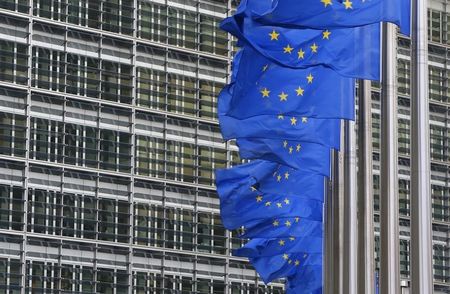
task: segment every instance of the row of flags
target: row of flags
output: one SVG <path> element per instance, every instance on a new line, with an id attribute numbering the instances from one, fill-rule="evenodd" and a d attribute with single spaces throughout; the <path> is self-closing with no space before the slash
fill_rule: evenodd
<path id="1" fill-rule="evenodd" d="M 332 149 L 339 150 L 341 134 L 341 120 L 355 120 L 355 79 L 380 80 L 380 21 L 396 23 L 403 34 L 410 34 L 410 0 L 242 0 L 234 15 L 222 21 L 221 28 L 236 37 L 240 48 L 234 57 L 230 83 L 221 91 L 218 102 L 219 121 L 224 140 L 236 140 L 241 158 L 250 162 L 235 167 L 216 171 L 216 186 L 220 198 L 222 223 L 228 230 L 238 230 L 239 237 L 247 240 L 246 245 L 233 251 L 234 256 L 247 257 L 265 283 L 282 278 L 286 279 L 287 294 L 323 293 L 323 252 L 324 230 L 323 221 L 325 181 L 330 175 L 330 157 Z"/>

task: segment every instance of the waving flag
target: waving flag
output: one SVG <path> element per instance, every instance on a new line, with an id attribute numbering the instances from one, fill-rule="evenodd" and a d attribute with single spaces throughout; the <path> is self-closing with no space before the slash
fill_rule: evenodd
<path id="1" fill-rule="evenodd" d="M 311 220 L 322 221 L 322 210 L 323 202 L 309 199 L 298 196 L 291 197 L 279 194 L 264 194 L 256 191 L 254 192 L 247 190 L 248 191 L 229 195 L 220 195 L 221 209 L 221 213 L 224 217 L 222 219 L 224 225 L 228 227 L 236 227 L 234 220 L 249 222 L 268 218 L 291 217 L 297 217 L 306 218 Z"/>
<path id="2" fill-rule="evenodd" d="M 286 277 L 293 276 L 302 268 L 313 266 L 315 270 L 319 270 L 322 271 L 322 254 L 293 253 L 284 253 L 280 250 L 279 254 L 274 256 L 249 258 L 250 261 L 260 275 L 263 280 L 267 283 L 275 279 Z M 308 277 L 304 276 L 305 280 Z"/>
<path id="3" fill-rule="evenodd" d="M 306 266 L 297 270 L 295 274 L 287 278 L 286 294 L 322 294 L 322 280 L 323 282 L 322 276 L 323 272 L 322 266 Z"/>
<path id="4" fill-rule="evenodd" d="M 224 198 L 230 198 L 233 194 L 248 191 L 256 193 L 275 193 L 288 196 L 298 196 L 324 202 L 324 176 L 306 171 L 298 170 L 273 162 L 262 160 L 254 160 L 254 161 L 227 169 L 222 169 L 216 170 L 216 184 L 219 195 Z"/>
<path id="5" fill-rule="evenodd" d="M 292 217 L 287 217 L 275 218 L 261 219 L 249 222 L 243 222 L 240 220 L 236 220 L 234 229 L 239 228 L 239 237 L 247 239 L 248 238 L 275 238 L 298 237 L 304 237 L 308 236 L 313 237 L 323 237 L 323 222 L 306 219 L 299 216 Z M 289 223 L 291 224 L 289 226 L 285 225 Z"/>
<path id="6" fill-rule="evenodd" d="M 249 18 L 244 18 L 244 13 L 238 13 L 224 20 L 221 24 L 221 28 L 239 38 L 239 44 L 243 46 L 249 45 L 270 61 L 284 66 L 288 68 L 306 68 L 312 66 L 321 65 L 331 68 L 342 76 L 375 80 L 379 80 L 380 76 L 380 24 L 374 24 L 347 29 L 326 29 L 322 30 L 308 29 L 294 30 L 278 26 L 262 24 Z"/>
<path id="7" fill-rule="evenodd" d="M 219 116 L 228 116 L 238 119 L 242 119 L 262 115 L 285 115 L 316 118 L 338 118 L 354 120 L 355 112 L 354 98 L 355 94 L 355 79 L 342 77 L 331 69 L 321 66 L 304 69 L 293 69 L 284 67 L 271 62 L 248 46 L 239 51 L 239 60 L 233 63 L 234 82 L 222 90 L 218 99 L 218 108 Z"/>
<path id="8" fill-rule="evenodd" d="M 287 140 L 280 140 L 257 138 L 240 138 L 236 140 L 241 158 L 246 159 L 262 159 L 272 161 L 301 170 L 317 173 L 328 177 L 330 173 L 330 150 L 328 147 L 318 144 L 306 142 Z"/>
<path id="9" fill-rule="evenodd" d="M 278 238 L 256 238 L 251 240 L 244 246 L 233 251 L 233 254 L 237 256 L 253 258 L 258 257 L 268 257 L 280 254 L 280 252 L 285 253 L 322 254 L 322 246 L 323 238 L 312 237 L 311 236 L 298 238 L 294 237 Z"/>
<path id="10" fill-rule="evenodd" d="M 411 5 L 410 0 L 304 0 L 300 1 L 296 0 L 243 0 L 238 8 L 237 13 L 244 13 L 249 17 L 263 23 L 281 25 L 291 28 L 309 28 L 324 29 L 357 27 L 377 23 L 384 21 L 393 23 L 398 25 L 402 33 L 410 35 L 410 17 Z"/>

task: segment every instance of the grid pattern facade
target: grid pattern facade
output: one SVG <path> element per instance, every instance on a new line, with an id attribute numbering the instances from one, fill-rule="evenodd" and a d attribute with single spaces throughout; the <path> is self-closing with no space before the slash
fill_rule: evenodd
<path id="1" fill-rule="evenodd" d="M 126 0 L 0 0 L 0 293 L 218 293 L 282 293 L 282 283 L 264 286 L 250 265 L 243 259 L 231 257 L 230 250 L 241 245 L 241 241 L 221 226 L 218 199 L 213 185 L 215 168 L 230 166 L 240 162 L 236 147 L 222 141 L 218 126 L 216 105 L 218 93 L 227 82 L 232 45 L 226 34 L 218 29 L 217 22 L 230 14 L 236 4 L 226 0 L 184 0 L 162 1 Z"/>
<path id="2" fill-rule="evenodd" d="M 230 250 L 241 245 L 241 241 L 221 226 L 218 200 L 213 187 L 214 168 L 231 166 L 240 162 L 236 147 L 231 143 L 222 143 L 217 121 L 216 96 L 227 81 L 234 42 L 216 26 L 218 21 L 231 13 L 237 3 L 229 0 L 5 0 L 0 2 L 0 293 L 209 293 L 219 294 L 282 293 L 282 283 L 263 286 L 247 261 L 231 256 Z M 430 65 L 430 102 L 435 293 L 448 293 L 450 289 L 450 183 L 449 165 L 450 65 L 450 1 L 432 0 L 429 13 Z M 399 84 L 399 195 L 401 219 L 401 272 L 404 279 L 409 279 L 409 94 L 409 38 L 399 38 L 398 80 Z M 375 218 L 378 221 L 379 173 L 380 88 L 374 83 L 373 87 Z"/>

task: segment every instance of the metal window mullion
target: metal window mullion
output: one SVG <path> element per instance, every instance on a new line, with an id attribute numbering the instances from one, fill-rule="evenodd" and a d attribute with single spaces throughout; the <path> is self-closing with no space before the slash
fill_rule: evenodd
<path id="1" fill-rule="evenodd" d="M 23 184 L 24 192 L 23 198 L 24 196 L 23 215 L 23 236 L 21 252 L 21 275 L 22 273 L 21 281 L 22 279 L 20 293 L 25 294 L 25 290 L 27 282 L 26 275 L 27 236 L 28 210 L 28 196 L 29 192 L 28 190 L 29 168 L 30 151 L 31 129 L 31 121 L 30 117 L 31 107 L 31 91 L 32 69 L 32 45 L 31 47 L 33 28 L 33 24 L 31 19 L 32 15 L 33 0 L 30 0 L 30 5 L 28 23 L 28 36 L 27 40 L 28 50 L 28 57 L 27 62 L 28 68 L 27 77 L 28 75 L 27 84 L 27 99 L 25 111 L 26 115 L 26 145 L 25 149 L 26 151 L 24 173 L 24 180 Z"/>

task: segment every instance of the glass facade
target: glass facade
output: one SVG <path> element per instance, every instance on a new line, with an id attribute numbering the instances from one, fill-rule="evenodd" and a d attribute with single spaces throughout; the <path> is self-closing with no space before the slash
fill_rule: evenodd
<path id="1" fill-rule="evenodd" d="M 236 8 L 235 0 L 2 0 L 0 4 L 0 293 L 137 293 L 141 294 L 180 293 L 248 294 L 253 293 L 284 293 L 281 280 L 265 287 L 245 259 L 231 257 L 230 250 L 243 244 L 234 234 L 221 226 L 218 200 L 214 187 L 214 169 L 238 164 L 240 160 L 234 143 L 222 141 L 217 120 L 217 95 L 227 81 L 234 42 L 218 28 L 218 22 Z M 445 0 L 431 0 L 429 13 L 430 65 L 430 104 L 434 238 L 434 272 L 436 293 L 448 293 L 450 289 L 449 235 L 450 227 L 449 123 L 450 103 L 450 3 Z M 401 219 L 401 272 L 404 279 L 409 278 L 409 94 L 409 39 L 401 37 L 399 41 L 398 79 L 399 85 L 399 160 L 400 166 L 399 195 Z M 379 197 L 380 88 L 374 83 L 373 93 L 375 194 Z M 377 221 L 379 206 L 378 199 L 375 204 Z"/>

